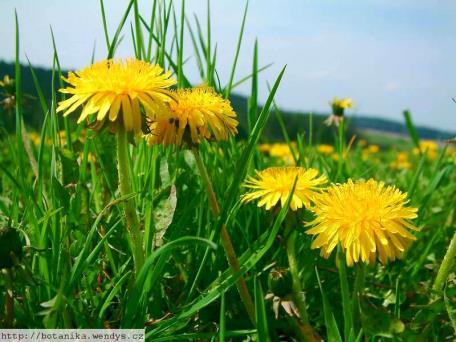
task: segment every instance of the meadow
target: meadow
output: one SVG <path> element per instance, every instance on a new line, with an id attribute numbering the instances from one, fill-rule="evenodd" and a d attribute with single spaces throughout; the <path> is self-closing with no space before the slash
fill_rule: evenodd
<path id="1" fill-rule="evenodd" d="M 456 221 L 456 150 L 452 142 L 421 140 L 409 112 L 403 113 L 409 136 L 404 144 L 376 144 L 349 131 L 350 99 L 332 100 L 329 135 L 321 142 L 315 133 L 324 123 L 310 119 L 306 128 L 291 137 L 274 98 L 289 70 L 285 67 L 270 84 L 266 103 L 257 103 L 263 68 L 258 62 L 258 46 L 253 46 L 250 75 L 238 75 L 237 71 L 248 9 L 239 16 L 238 46 L 233 46 L 233 63 L 227 79 L 219 79 L 216 44 L 211 38 L 211 25 L 217 25 L 208 3 L 207 18 L 195 18 L 185 11 L 185 0 L 176 8 L 172 1 L 153 1 L 151 13 L 140 13 L 137 0 L 131 0 L 115 33 L 107 31 L 109 16 L 100 0 L 100 21 L 105 29 L 106 61 L 95 61 L 73 74 L 61 73 L 58 49 L 54 43 L 52 89 L 42 89 L 30 61 L 28 66 L 34 77 L 35 94 L 24 94 L 21 80 L 20 21 L 16 15 L 16 73 L 0 83 L 1 112 L 15 123 L 13 132 L 2 128 L 0 138 L 0 268 L 0 326 L 19 328 L 146 328 L 147 340 L 290 341 L 451 341 L 456 337 Z M 245 128 L 240 126 L 228 99 L 244 83 L 251 84 Z M 23 116 L 32 97 L 44 117 L 39 131 L 29 127 Z M 280 125 L 283 141 L 268 141 L 262 131 L 273 114 Z M 132 35 L 131 59 L 116 60 L 116 50 L 124 35 Z M 185 74 L 191 69 L 199 71 L 200 81 L 191 83 Z M 49 101 L 43 94 L 49 91 L 52 95 Z"/>

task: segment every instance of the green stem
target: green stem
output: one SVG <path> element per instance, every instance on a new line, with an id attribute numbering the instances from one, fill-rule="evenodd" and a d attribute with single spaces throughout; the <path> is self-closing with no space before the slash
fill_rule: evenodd
<path id="1" fill-rule="evenodd" d="M 456 257 L 456 230 L 449 245 L 443 260 L 438 271 L 436 278 L 433 285 L 433 290 L 439 293 L 441 292 L 448 276 L 453 267 L 454 261 Z"/>
<path id="2" fill-rule="evenodd" d="M 357 263 L 356 266 L 356 273 L 354 286 L 353 293 L 353 321 L 354 327 L 359 328 L 361 327 L 360 318 L 361 316 L 359 304 L 359 298 L 363 291 L 365 279 L 365 263 Z"/>
<path id="3" fill-rule="evenodd" d="M 342 300 L 342 304 L 344 319 L 344 341 L 349 341 L 350 333 L 353 329 L 353 317 L 350 303 L 350 299 L 348 281 L 347 276 L 346 263 L 344 254 L 340 245 L 339 244 L 337 251 L 338 264 L 338 268 L 340 283 Z"/>
<path id="4" fill-rule="evenodd" d="M 339 155 L 338 162 L 337 179 L 342 181 L 344 179 L 341 179 L 342 175 L 343 167 L 345 162 L 344 158 L 345 146 L 345 120 L 343 120 L 339 123 L 338 130 L 338 157 Z"/>
<path id="5" fill-rule="evenodd" d="M 124 210 L 127 227 L 131 240 L 131 245 L 135 267 L 136 274 L 138 274 L 144 262 L 144 256 L 142 238 L 139 221 L 137 216 L 135 202 L 134 198 L 130 198 L 124 201 Z M 123 126 L 119 125 L 117 137 L 117 151 L 118 163 L 119 185 L 121 196 L 132 194 L 131 180 L 129 164 L 129 156 L 127 134 Z"/>
<path id="6" fill-rule="evenodd" d="M 299 275 L 299 270 L 296 255 L 295 249 L 297 232 L 294 227 L 288 226 L 285 231 L 286 241 L 286 248 L 290 272 L 292 277 L 293 299 L 297 306 L 300 316 L 300 330 L 303 336 L 306 341 L 316 341 L 313 330 L 309 322 L 308 313 L 307 313 L 305 297 L 302 287 Z"/>
<path id="7" fill-rule="evenodd" d="M 202 179 L 207 191 L 211 208 L 215 216 L 220 216 L 220 210 L 216 196 L 209 175 L 197 148 L 193 146 L 192 150 L 196 163 Z M 224 224 L 222 226 L 220 234 L 221 240 L 228 262 L 233 274 L 240 273 L 240 265 L 235 253 L 235 251 L 229 234 Z M 252 299 L 248 291 L 244 277 L 241 275 L 237 282 L 237 289 L 251 321 L 255 326 L 256 324 L 255 307 Z"/>

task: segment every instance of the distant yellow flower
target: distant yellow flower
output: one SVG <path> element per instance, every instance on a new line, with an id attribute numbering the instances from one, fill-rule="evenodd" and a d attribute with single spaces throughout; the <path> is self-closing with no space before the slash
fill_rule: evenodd
<path id="1" fill-rule="evenodd" d="M 288 144 L 284 143 L 274 143 L 276 144 L 272 144 L 269 149 L 269 154 L 274 157 L 286 157 L 290 155 L 291 155 L 290 148 Z"/>
<path id="2" fill-rule="evenodd" d="M 433 160 L 437 159 L 439 146 L 437 142 L 432 140 L 421 140 L 419 143 L 419 148 L 414 148 L 412 153 L 416 155 L 425 154 L 428 159 Z"/>
<path id="3" fill-rule="evenodd" d="M 294 160 L 293 155 L 291 149 L 292 148 L 296 147 L 296 143 L 292 142 L 291 146 L 285 143 L 275 143 L 271 145 L 268 152 L 271 157 L 279 158 L 280 159 L 285 162 L 286 165 L 292 165 L 294 164 Z"/>
<path id="4" fill-rule="evenodd" d="M 260 144 L 258 147 L 259 151 L 262 152 L 266 153 L 269 152 L 269 151 L 271 147 L 271 145 L 269 144 Z"/>
<path id="5" fill-rule="evenodd" d="M 89 152 L 87 157 L 87 161 L 90 163 L 95 163 L 96 161 L 96 157 L 93 153 Z"/>
<path id="6" fill-rule="evenodd" d="M 412 164 L 408 161 L 394 161 L 390 163 L 390 167 L 393 169 L 405 170 L 409 170 L 412 168 Z"/>
<path id="7" fill-rule="evenodd" d="M 367 148 L 368 152 L 371 153 L 377 153 L 381 150 L 380 149 L 378 145 L 369 145 Z"/>
<path id="8" fill-rule="evenodd" d="M 363 139 L 361 139 L 358 141 L 358 145 L 361 147 L 363 147 L 367 146 L 367 141 Z"/>
<path id="9" fill-rule="evenodd" d="M 331 145 L 321 144 L 317 146 L 317 151 L 323 154 L 330 154 L 334 152 L 334 147 Z"/>
<path id="10" fill-rule="evenodd" d="M 400 161 L 404 161 L 408 160 L 408 153 L 403 151 L 398 153 L 396 159 Z"/>
<path id="11" fill-rule="evenodd" d="M 89 152 L 88 151 L 87 158 L 87 162 L 90 163 L 95 163 L 96 161 L 96 157 L 93 153 Z M 84 151 L 80 152 L 78 161 L 79 161 L 81 164 L 84 159 Z"/>
<path id="12" fill-rule="evenodd" d="M 356 262 L 373 263 L 377 256 L 382 263 L 399 258 L 415 238 L 407 229 L 418 230 L 409 220 L 417 218 L 417 209 L 407 206 L 407 195 L 392 186 L 387 186 L 383 183 L 371 179 L 367 181 L 354 181 L 350 180 L 346 183 L 332 185 L 324 192 L 314 197 L 315 204 L 311 209 L 317 217 L 309 223 L 312 227 L 306 234 L 317 235 L 310 248 L 321 248 L 321 255 L 327 259 L 339 243 L 344 251 L 347 265 L 351 266 Z"/>
<path id="13" fill-rule="evenodd" d="M 252 191 L 242 196 L 242 202 L 250 202 L 259 198 L 258 207 L 264 206 L 267 211 L 280 202 L 280 206 L 284 205 L 292 189 L 296 176 L 297 181 L 294 193 L 290 202 L 290 208 L 294 211 L 304 206 L 309 207 L 314 196 L 328 180 L 324 175 L 318 175 L 318 171 L 314 169 L 307 169 L 300 167 L 273 167 L 257 172 L 255 177 L 249 177 L 243 185 Z"/>
<path id="14" fill-rule="evenodd" d="M 11 113 L 15 106 L 16 101 L 15 98 L 16 98 L 15 93 L 15 84 L 14 79 L 13 79 L 8 75 L 4 75 L 3 79 L 1 80 L 0 81 L 0 104 L 4 109 L 6 112 Z"/>
<path id="15" fill-rule="evenodd" d="M 71 94 L 70 98 L 59 103 L 57 111 L 64 111 L 64 117 L 75 111 L 79 106 L 85 105 L 78 120 L 78 124 L 96 113 L 96 121 L 102 125 L 107 117 L 110 122 L 123 125 L 127 132 L 133 131 L 136 135 L 141 132 L 143 121 L 141 110 L 142 105 L 147 116 L 151 118 L 161 117 L 168 112 L 165 104 L 171 100 L 169 87 L 176 83 L 169 72 L 163 73 L 163 69 L 157 65 L 152 65 L 143 61 L 132 59 L 124 60 L 104 60 L 75 73 L 70 72 L 67 79 L 63 78 L 70 86 L 60 90 L 62 93 Z"/>
<path id="16" fill-rule="evenodd" d="M 204 139 L 208 140 L 213 137 L 217 140 L 227 140 L 231 134 L 236 134 L 238 123 L 236 114 L 232 108 L 229 100 L 223 98 L 210 88 L 204 87 L 199 87 L 190 89 L 180 89 L 173 93 L 174 101 L 170 102 L 170 117 L 164 118 L 158 118 L 149 124 L 150 130 L 150 134 L 146 134 L 146 140 L 151 144 L 156 144 L 161 143 L 165 145 L 175 144 L 180 146 L 184 141 L 196 144 L 200 143 Z"/>
<path id="17" fill-rule="evenodd" d="M 393 169 L 397 169 L 408 170 L 412 168 L 412 164 L 409 162 L 408 157 L 408 153 L 406 152 L 399 152 L 396 157 L 396 160 L 395 160 L 390 163 L 390 167 Z"/>
<path id="18" fill-rule="evenodd" d="M 8 75 L 4 75 L 3 79 L 1 80 L 0 81 L 0 88 L 4 88 L 13 87 L 14 85 L 14 79 L 13 79 Z"/>
<path id="19" fill-rule="evenodd" d="M 325 122 L 328 126 L 334 124 L 338 126 L 343 119 L 345 111 L 345 110 L 353 107 L 353 102 L 351 98 L 347 98 L 339 99 L 338 97 L 334 97 L 332 101 L 329 103 L 332 109 L 332 114 Z"/>
<path id="20" fill-rule="evenodd" d="M 437 150 L 439 147 L 438 143 L 436 141 L 430 140 L 422 140 L 419 142 L 419 146 L 422 152 L 423 152 L 426 150 Z"/>
<path id="21" fill-rule="evenodd" d="M 331 103 L 330 104 L 333 109 L 335 115 L 337 115 L 337 113 L 335 113 L 341 109 L 347 109 L 352 107 L 353 106 L 353 102 L 351 98 L 347 98 L 339 99 L 338 97 L 334 97 Z"/>
<path id="22" fill-rule="evenodd" d="M 373 154 L 378 153 L 380 149 L 379 146 L 375 145 L 369 145 L 369 146 L 363 149 L 362 152 L 362 159 L 365 161 L 369 159 L 371 154 Z M 373 158 L 372 160 L 374 160 Z"/>
<path id="23" fill-rule="evenodd" d="M 39 134 L 33 131 L 29 133 L 29 138 L 34 145 L 39 145 L 41 141 L 41 138 Z"/>

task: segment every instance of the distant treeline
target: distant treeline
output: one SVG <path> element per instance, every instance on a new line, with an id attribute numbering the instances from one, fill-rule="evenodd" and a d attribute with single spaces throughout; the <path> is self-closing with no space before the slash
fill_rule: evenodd
<path id="1" fill-rule="evenodd" d="M 281 111 L 286 129 L 291 139 L 295 140 L 298 133 L 304 134 L 307 140 L 311 120 L 313 129 L 313 140 L 321 142 L 331 142 L 334 137 L 334 130 L 322 124 L 330 113 L 313 113 L 310 121 L 310 114 L 305 112 L 293 112 Z M 21 66 L 22 86 L 23 92 L 29 95 L 24 101 L 24 120 L 28 126 L 39 129 L 43 121 L 43 116 L 38 102 L 36 89 L 29 66 Z M 403 123 L 385 119 L 358 116 L 349 118 L 350 125 L 348 135 L 368 129 L 406 135 L 408 131 Z M 52 82 L 54 82 L 54 88 L 58 90 L 60 81 L 56 72 L 53 79 L 51 69 L 33 68 L 46 100 L 50 103 L 52 94 Z M 240 125 L 239 131 L 241 137 L 245 137 L 247 133 L 247 116 L 248 102 L 246 97 L 234 94 L 231 98 L 232 104 L 239 117 Z M 283 141 L 283 133 L 275 111 L 273 108 L 268 123 L 264 129 L 263 140 L 270 142 Z M 452 137 L 452 133 L 424 127 L 417 127 L 419 136 L 424 139 L 448 139 Z M 14 64 L 0 61 L 0 78 L 7 74 L 14 78 Z M 0 106 L 0 125 L 12 130 L 14 120 L 6 114 Z"/>

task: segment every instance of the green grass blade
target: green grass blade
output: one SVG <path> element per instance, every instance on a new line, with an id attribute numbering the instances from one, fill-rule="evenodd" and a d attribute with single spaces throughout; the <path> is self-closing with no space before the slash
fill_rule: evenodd
<path id="1" fill-rule="evenodd" d="M 419 137 L 416 129 L 413 123 L 410 111 L 406 110 L 403 112 L 404 120 L 405 118 L 406 127 L 412 140 L 412 141 L 417 148 L 419 148 Z"/>
<path id="2" fill-rule="evenodd" d="M 233 274 L 230 267 L 208 287 L 209 290 L 201 295 L 190 304 L 182 308 L 179 314 L 172 318 L 158 325 L 157 328 L 149 332 L 146 337 L 149 338 L 155 338 L 155 336 L 160 336 L 170 329 L 167 333 L 172 333 L 172 328 L 177 322 L 184 321 L 200 310 L 214 301 L 223 293 L 235 285 L 240 276 L 244 274 L 254 267 L 259 261 L 269 250 L 273 245 L 275 240 L 289 209 L 289 205 L 294 192 L 297 178 L 296 178 L 286 202 L 278 214 L 270 230 L 263 233 L 256 241 L 255 245 L 248 251 L 243 254 L 239 259 L 240 265 L 240 272 Z"/>
<path id="3" fill-rule="evenodd" d="M 253 77 L 253 74 L 250 74 L 246 76 L 237 81 L 232 85 L 231 90 L 235 89 L 236 88 L 244 83 Z M 266 70 L 274 64 L 272 63 L 270 63 L 258 69 L 258 74 L 262 73 L 261 72 Z"/>
<path id="4" fill-rule="evenodd" d="M 249 1 L 246 1 L 246 5 L 244 11 L 243 17 L 240 30 L 236 47 L 235 54 L 233 62 L 231 69 L 228 85 L 226 86 L 225 93 L 225 98 L 229 98 L 233 84 L 234 77 L 236 70 L 239 54 L 241 48 L 243 35 L 244 34 L 246 18 L 247 17 L 248 7 Z"/>
<path id="5" fill-rule="evenodd" d="M 257 327 L 257 335 L 258 341 L 270 341 L 268 329 L 268 324 L 264 295 L 260 281 L 257 278 L 255 281 L 255 308 Z"/>
<path id="6" fill-rule="evenodd" d="M 248 100 L 248 116 L 247 120 L 248 132 L 251 132 L 253 124 L 256 120 L 257 113 L 258 109 L 258 44 L 255 40 L 253 56 L 252 77 L 251 90 L 251 94 Z"/>
<path id="7" fill-rule="evenodd" d="M 222 293 L 221 296 L 220 316 L 219 321 L 219 340 L 220 342 L 224 342 L 225 341 L 226 331 L 226 306 L 225 293 Z"/>
<path id="8" fill-rule="evenodd" d="M 122 276 L 116 283 L 108 293 L 107 291 L 107 295 L 103 302 L 100 309 L 99 308 L 98 318 L 100 321 L 103 319 L 106 309 L 108 308 L 112 301 L 114 297 L 118 294 L 121 289 L 121 287 L 129 278 L 132 273 L 131 269 L 124 274 Z"/>
<path id="9" fill-rule="evenodd" d="M 315 271 L 322 298 L 324 317 L 327 334 L 328 341 L 338 341 L 342 342 L 342 339 L 330 304 L 328 297 L 323 289 L 318 271 L 318 270 L 315 266 Z"/>
<path id="10" fill-rule="evenodd" d="M 137 311 L 141 298 L 146 297 L 148 291 L 144 291 L 146 279 L 149 280 L 147 285 L 149 289 L 153 288 L 153 284 L 157 281 L 161 272 L 156 272 L 155 276 L 148 279 L 152 266 L 157 258 L 160 256 L 168 257 L 171 252 L 175 249 L 191 243 L 202 243 L 213 249 L 217 247 L 212 241 L 206 239 L 195 237 L 182 237 L 168 243 L 155 251 L 146 259 L 136 279 L 135 284 L 127 302 L 124 319 L 121 327 L 128 327 L 139 325 L 134 323 L 137 316 Z"/>
<path id="11" fill-rule="evenodd" d="M 107 50 L 108 52 L 110 49 L 110 41 L 107 27 L 107 23 L 106 18 L 104 4 L 103 0 L 100 0 L 100 7 L 101 11 L 103 28 Z"/>
<path id="12" fill-rule="evenodd" d="M 210 0 L 207 0 L 207 32 L 206 48 L 205 52 L 206 58 L 207 68 L 206 77 L 207 75 L 207 80 L 206 80 L 208 85 L 211 86 L 213 85 L 213 80 L 211 70 L 212 70 L 211 61 L 212 60 L 211 55 L 211 21 Z"/>
<path id="13" fill-rule="evenodd" d="M 151 30 L 150 30 L 147 47 L 147 51 L 146 60 L 149 61 L 151 60 L 152 54 L 152 50 L 153 34 L 152 34 L 154 27 L 156 14 L 157 4 L 157 0 L 154 0 L 153 2 L 151 14 L 150 25 Z"/>
<path id="14" fill-rule="evenodd" d="M 181 9 L 180 26 L 178 52 L 178 59 L 177 63 L 178 73 L 178 88 L 180 88 L 184 86 L 183 77 L 183 58 L 184 42 L 184 38 L 185 16 L 185 0 L 181 0 Z"/>
<path id="15" fill-rule="evenodd" d="M 19 23 L 17 13 L 15 10 L 15 116 L 16 130 L 17 158 L 19 169 L 20 178 L 23 179 L 24 165 L 24 159 L 23 157 L 24 149 L 22 137 L 22 125 L 23 121 L 22 104 L 23 95 L 22 92 L 22 85 L 20 57 L 20 52 Z"/>
<path id="16" fill-rule="evenodd" d="M 109 45 L 109 49 L 107 58 L 110 59 L 114 58 L 115 51 L 119 42 L 119 38 L 122 31 L 124 25 L 127 19 L 131 9 L 133 5 L 134 0 L 130 0 L 129 4 L 118 26 L 114 36 L 110 44 Z"/>
<path id="17" fill-rule="evenodd" d="M 135 56 L 139 59 L 142 59 L 146 57 L 146 55 L 144 47 L 144 40 L 140 22 L 140 16 L 138 6 L 138 0 L 134 0 L 134 12 L 133 10 L 135 28 L 135 32 L 137 51 L 137 56 Z"/>
<path id="18" fill-rule="evenodd" d="M 269 112 L 272 104 L 272 101 L 280 84 L 286 68 L 286 65 L 280 72 L 262 109 L 250 134 L 245 148 L 238 162 L 233 179 L 226 193 L 227 194 L 226 199 L 223 205 L 219 222 L 224 222 L 227 216 L 228 211 L 232 208 L 238 196 L 240 185 L 245 176 L 245 175 L 249 161 L 253 154 L 257 143 L 269 116 Z"/>

